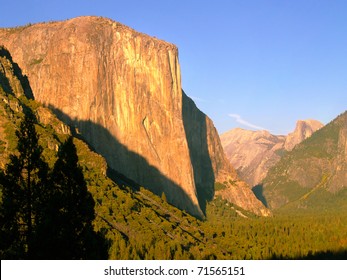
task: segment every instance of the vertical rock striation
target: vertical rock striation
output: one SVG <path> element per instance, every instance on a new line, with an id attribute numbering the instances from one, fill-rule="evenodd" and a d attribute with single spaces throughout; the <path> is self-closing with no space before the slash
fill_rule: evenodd
<path id="1" fill-rule="evenodd" d="M 66 21 L 41 24 L 12 29 L 0 29 L 0 43 L 9 49 L 14 59 L 29 78 L 35 99 L 52 108 L 60 118 L 75 128 L 96 151 L 105 157 L 110 167 L 158 194 L 165 193 L 169 202 L 199 217 L 203 216 L 200 206 L 206 198 L 213 198 L 215 180 L 224 172 L 236 176 L 233 170 L 225 159 L 218 136 L 211 121 L 195 107 L 188 97 L 182 94 L 180 69 L 177 48 L 173 45 L 142 34 L 111 20 L 98 17 L 82 17 Z"/>

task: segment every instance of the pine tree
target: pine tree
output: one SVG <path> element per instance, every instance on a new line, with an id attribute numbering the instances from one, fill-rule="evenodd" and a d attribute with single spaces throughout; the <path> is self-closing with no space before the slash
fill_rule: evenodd
<path id="1" fill-rule="evenodd" d="M 0 213 L 0 259 L 88 259 L 107 258 L 107 248 L 104 238 L 94 232 L 92 222 L 95 218 L 94 201 L 87 188 L 81 168 L 78 164 L 76 148 L 71 137 L 61 146 L 52 174 L 48 175 L 48 165 L 43 161 L 42 154 L 43 149 L 38 142 L 39 138 L 35 129 L 36 119 L 32 113 L 27 113 L 16 132 L 18 139 L 16 155 L 11 155 L 4 172 L 0 172 L 0 192 L 1 196 Z"/>
<path id="2" fill-rule="evenodd" d="M 97 242 L 97 237 L 93 229 L 92 221 L 95 219 L 94 205 L 94 201 L 91 195 L 88 191 L 81 167 L 79 166 L 77 152 L 71 136 L 60 148 L 58 155 L 58 159 L 54 166 L 52 177 L 53 183 L 57 191 L 54 200 L 55 204 L 59 203 L 59 215 L 55 221 L 56 227 L 59 231 L 56 242 L 56 257 L 62 259 L 80 259 L 97 258 L 92 253 L 92 249 Z"/>
<path id="3" fill-rule="evenodd" d="M 38 142 L 38 136 L 35 129 L 36 117 L 30 112 L 28 112 L 21 123 L 19 129 L 15 132 L 18 139 L 17 147 L 18 153 L 10 156 L 10 160 L 6 167 L 5 174 L 1 176 L 0 184 L 2 189 L 1 220 L 1 236 L 7 240 L 1 243 L 1 252 L 5 258 L 33 258 L 34 256 L 32 248 L 34 239 L 34 230 L 37 220 L 37 216 L 40 198 L 40 190 L 46 181 L 48 168 L 46 163 L 42 160 L 42 148 Z"/>
<path id="4" fill-rule="evenodd" d="M 16 259 L 24 257 L 24 245 L 21 241 L 20 233 L 19 229 L 19 225 L 17 221 L 18 211 L 19 208 L 17 199 L 18 195 L 17 189 L 14 185 L 10 184 L 5 175 L 0 170 L 0 184 L 2 195 L 2 199 L 0 215 L 0 255 L 1 259 Z"/>

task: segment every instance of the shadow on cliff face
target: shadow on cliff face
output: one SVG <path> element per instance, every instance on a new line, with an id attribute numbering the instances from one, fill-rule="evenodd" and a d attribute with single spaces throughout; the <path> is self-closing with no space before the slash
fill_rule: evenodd
<path id="1" fill-rule="evenodd" d="M 257 186 L 252 187 L 252 190 L 257 199 L 261 201 L 265 206 L 266 207 L 268 208 L 268 204 L 263 192 L 264 192 L 264 190 L 263 185 L 259 184 L 260 185 L 255 185 Z"/>
<path id="2" fill-rule="evenodd" d="M 8 78 L 0 71 L 0 84 L 7 95 L 8 94 L 14 95 L 14 94 L 10 85 Z M 0 51 L 0 57 L 2 56 L 1 53 L 1 48 Z"/>
<path id="3" fill-rule="evenodd" d="M 178 185 L 164 175 L 155 167 L 149 164 L 145 158 L 138 154 L 130 150 L 116 139 L 106 128 L 89 120 L 83 121 L 71 118 L 60 110 L 52 106 L 48 106 L 62 121 L 71 126 L 71 130 L 75 137 L 79 138 L 86 142 L 92 150 L 103 156 L 107 161 L 109 168 L 107 175 L 113 180 L 120 185 L 126 185 L 131 187 L 135 190 L 139 190 L 139 186 L 143 186 L 159 196 L 165 193 L 168 202 L 198 218 L 203 218 L 203 214 L 199 206 L 194 204 L 186 192 Z"/>
<path id="4" fill-rule="evenodd" d="M 13 73 L 15 77 L 17 77 L 24 91 L 25 96 L 29 99 L 34 99 L 33 93 L 28 79 L 26 75 L 23 75 L 22 71 L 18 65 L 18 64 L 14 62 L 11 55 L 8 50 L 2 47 L 0 47 L 0 57 L 4 57 L 9 60 L 12 65 L 14 73 Z M 15 95 L 15 94 L 9 82 L 6 77 L 3 76 L 1 72 L 0 73 L 0 81 L 3 82 L 5 92 L 10 94 Z"/>
<path id="5" fill-rule="evenodd" d="M 184 127 L 187 139 L 193 170 L 198 199 L 200 207 L 206 216 L 206 207 L 207 201 L 211 201 L 214 196 L 214 187 L 215 177 L 209 152 L 208 147 L 208 139 L 206 119 L 206 115 L 199 110 L 191 99 L 182 91 L 182 103 L 183 108 L 182 112 Z"/>

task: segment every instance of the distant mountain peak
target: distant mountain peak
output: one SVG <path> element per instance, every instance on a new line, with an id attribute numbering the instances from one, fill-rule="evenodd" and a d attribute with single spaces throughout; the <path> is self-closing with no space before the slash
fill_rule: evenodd
<path id="1" fill-rule="evenodd" d="M 263 182 L 263 195 L 271 209 L 279 208 L 284 206 L 291 209 L 308 209 L 312 208 L 316 209 L 346 207 L 347 197 L 347 112 L 345 112 L 320 129 L 285 155 L 268 173 Z M 309 124 L 318 125 L 314 121 Z M 306 125 L 302 121 L 300 125 Z"/>
<path id="2" fill-rule="evenodd" d="M 322 123 L 316 120 L 308 119 L 310 120 L 298 120 L 294 132 L 288 134 L 288 136 L 287 136 L 284 144 L 284 148 L 288 151 L 292 150 L 295 146 L 307 138 L 311 136 L 314 132 L 323 127 Z"/>
<path id="3" fill-rule="evenodd" d="M 279 135 L 274 135 L 266 130 L 260 130 L 254 131 L 240 128 L 236 128 L 224 133 L 220 136 L 222 145 L 226 153 L 228 158 L 237 171 L 240 177 L 252 186 L 260 183 L 262 179 L 264 179 L 269 169 L 278 162 L 282 154 L 286 151 L 292 150 L 295 146 L 313 134 L 313 133 L 324 125 L 318 121 L 309 119 L 311 120 L 301 120 L 297 121 L 295 130 L 287 136 Z"/>

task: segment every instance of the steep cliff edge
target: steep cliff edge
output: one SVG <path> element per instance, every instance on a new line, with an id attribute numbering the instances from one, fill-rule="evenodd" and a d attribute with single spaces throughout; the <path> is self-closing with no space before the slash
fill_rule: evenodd
<path id="1" fill-rule="evenodd" d="M 237 171 L 240 177 L 252 186 L 259 184 L 266 176 L 269 169 L 277 163 L 285 152 L 291 150 L 305 139 L 311 136 L 316 131 L 324 125 L 317 120 L 299 120 L 296 124 L 295 130 L 286 136 L 282 135 L 275 135 L 271 134 L 267 131 L 252 131 L 239 128 L 228 131 L 220 136 L 222 145 L 228 158 Z"/>
<path id="2" fill-rule="evenodd" d="M 322 123 L 316 120 L 299 120 L 296 125 L 294 132 L 288 134 L 285 140 L 284 146 L 285 150 L 290 151 L 298 144 L 302 142 L 304 140 L 309 137 L 316 131 L 323 127 Z"/>
<path id="3" fill-rule="evenodd" d="M 47 23 L 12 29 L 0 29 L 0 43 L 6 47 L 29 78 L 35 99 L 52 108 L 62 120 L 74 127 L 95 150 L 105 157 L 110 167 L 158 194 L 165 193 L 169 202 L 199 217 L 203 216 L 200 206 L 206 198 L 212 198 L 214 191 L 214 181 L 220 177 L 223 172 L 235 178 L 235 173 L 226 161 L 216 132 L 211 121 L 204 116 L 193 113 L 197 110 L 194 103 L 189 102 L 189 98 L 182 94 L 178 49 L 173 45 L 142 34 L 111 20 L 98 17 L 82 17 L 62 22 Z M 198 149 L 192 149 L 195 145 L 203 148 L 200 156 Z M 188 132 L 193 126 L 198 133 Z M 203 158 L 204 165 L 199 165 L 199 158 Z M 249 200 L 256 199 L 250 194 Z"/>
<path id="4" fill-rule="evenodd" d="M 226 200 L 258 215 L 263 216 L 269 216 L 271 213 L 253 194 L 249 186 L 239 179 L 234 169 L 228 160 L 223 150 L 220 139 L 211 119 L 198 109 L 193 101 L 183 92 L 183 117 L 185 130 L 187 135 L 188 145 L 194 171 L 194 177 L 200 205 L 204 211 L 206 201 L 212 200 L 215 196 L 219 196 Z M 215 190 L 211 187 L 216 182 L 220 182 L 224 184 L 225 188 L 221 190 Z"/>
<path id="5" fill-rule="evenodd" d="M 101 232 L 107 238 L 109 246 L 109 254 L 103 254 L 102 258 L 117 259 L 138 259 L 167 258 L 171 259 L 182 258 L 182 251 L 186 252 L 188 256 L 198 259 L 205 259 L 210 253 L 210 248 L 214 248 L 214 254 L 220 258 L 230 258 L 231 254 L 226 256 L 224 247 L 217 244 L 216 240 L 209 237 L 204 231 L 214 233 L 214 228 L 207 222 L 201 222 L 184 212 L 172 206 L 149 191 L 142 188 L 137 190 L 117 185 L 106 176 L 107 165 L 106 160 L 96 153 L 91 151 L 86 143 L 73 137 L 73 141 L 76 147 L 78 156 L 78 162 L 82 169 L 86 184 L 94 199 L 96 216 L 93 222 L 95 231 Z M 43 149 L 44 159 L 52 169 L 57 159 L 58 148 L 71 134 L 69 127 L 58 119 L 53 112 L 43 106 L 38 102 L 26 97 L 31 94 L 30 87 L 17 64 L 13 61 L 9 52 L 0 46 L 0 174 L 4 171 L 5 166 L 9 159 L 9 155 L 17 152 L 17 139 L 15 132 L 23 118 L 25 113 L 33 113 L 37 118 L 36 131 L 38 133 L 40 145 Z M 159 249 L 160 254 L 150 255 L 159 241 L 165 244 L 176 243 L 175 248 L 181 248 L 177 250 L 172 250 L 172 246 L 164 246 Z M 3 187 L 1 179 L 0 186 L 0 204 L 3 209 Z M 5 258 L 4 251 L 2 245 L 1 256 Z M 16 258 L 14 254 L 10 258 Z M 50 238 L 48 232 L 46 237 Z M 141 251 L 135 248 L 142 248 Z"/>

